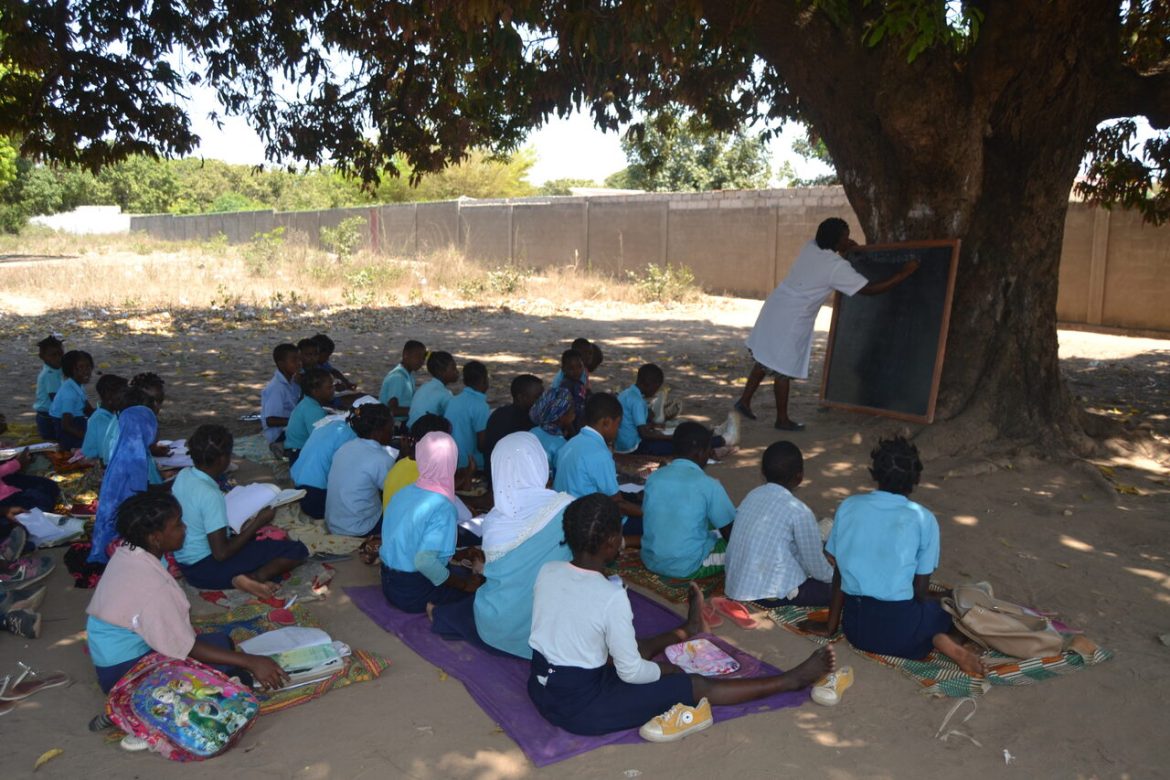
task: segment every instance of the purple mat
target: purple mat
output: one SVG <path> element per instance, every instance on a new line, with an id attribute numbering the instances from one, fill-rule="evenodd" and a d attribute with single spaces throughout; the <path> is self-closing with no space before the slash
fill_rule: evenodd
<path id="1" fill-rule="evenodd" d="M 431 631 L 430 623 L 425 614 L 413 615 L 399 611 L 387 603 L 378 585 L 343 589 L 355 605 L 383 629 L 394 634 L 418 654 L 463 683 L 477 704 L 513 739 L 536 766 L 545 766 L 606 745 L 638 743 L 642 741 L 634 728 L 597 737 L 572 734 L 549 723 L 538 713 L 527 694 L 529 662 L 492 654 L 461 641 L 445 640 Z M 683 618 L 637 592 L 629 591 L 635 626 L 639 636 L 654 635 L 678 626 Z M 742 705 L 713 707 L 713 714 L 717 723 L 747 714 L 800 705 L 809 699 L 806 691 L 782 693 Z M 706 636 L 737 660 L 742 668 L 731 677 L 755 677 L 778 674 L 779 670 L 711 635 Z"/>

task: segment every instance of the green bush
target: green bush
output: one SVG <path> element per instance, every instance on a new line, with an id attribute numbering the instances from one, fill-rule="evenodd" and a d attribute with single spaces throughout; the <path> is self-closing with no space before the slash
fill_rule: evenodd
<path id="1" fill-rule="evenodd" d="M 512 294 L 522 291 L 526 286 L 528 278 L 532 275 L 531 270 L 510 265 L 487 272 L 486 288 L 493 292 L 502 295 Z"/>
<path id="2" fill-rule="evenodd" d="M 674 265 L 669 263 L 664 266 L 649 263 L 641 275 L 629 270 L 628 275 L 639 291 L 639 296 L 643 301 L 665 303 L 686 301 L 694 298 L 699 292 L 693 271 L 685 265 Z"/>
<path id="3" fill-rule="evenodd" d="M 243 259 L 250 275 L 255 276 L 265 276 L 280 259 L 285 246 L 285 227 L 278 227 L 269 232 L 256 234 L 251 241 L 242 250 Z"/>
<path id="4" fill-rule="evenodd" d="M 366 217 L 353 217 L 344 220 L 334 228 L 321 227 L 320 232 L 320 242 L 324 248 L 335 253 L 342 260 L 349 259 L 362 244 L 368 229 L 368 223 Z"/>

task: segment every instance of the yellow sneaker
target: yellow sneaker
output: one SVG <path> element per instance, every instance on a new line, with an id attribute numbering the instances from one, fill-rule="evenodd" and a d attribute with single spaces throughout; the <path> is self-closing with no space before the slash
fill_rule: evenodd
<path id="1" fill-rule="evenodd" d="M 679 740 L 688 735 L 704 730 L 714 724 L 710 704 L 704 697 L 695 707 L 677 704 L 665 713 L 650 720 L 640 728 L 639 733 L 643 739 L 653 742 L 671 742 Z"/>
<path id="2" fill-rule="evenodd" d="M 845 666 L 821 678 L 813 687 L 811 691 L 811 697 L 814 702 L 826 706 L 833 706 L 839 703 L 844 693 L 854 682 L 854 675 L 851 666 Z"/>

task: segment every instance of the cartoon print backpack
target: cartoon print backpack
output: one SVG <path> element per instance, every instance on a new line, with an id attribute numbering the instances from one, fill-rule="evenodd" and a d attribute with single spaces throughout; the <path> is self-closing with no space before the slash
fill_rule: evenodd
<path id="1" fill-rule="evenodd" d="M 176 659 L 151 652 L 121 678 L 110 691 L 106 706 L 107 715 L 117 727 L 148 742 L 151 749 L 169 759 L 179 761 L 203 760 L 223 752 L 240 738 L 258 714 L 259 703 L 252 691 L 227 678 L 223 673 L 191 659 Z"/>

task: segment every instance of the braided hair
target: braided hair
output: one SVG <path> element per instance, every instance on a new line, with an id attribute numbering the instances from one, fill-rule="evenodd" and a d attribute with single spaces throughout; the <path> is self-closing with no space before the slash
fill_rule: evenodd
<path id="1" fill-rule="evenodd" d="M 152 390 L 162 390 L 165 386 L 165 381 L 157 374 L 153 372 L 144 372 L 136 375 L 131 379 L 129 385 L 133 388 L 141 389 L 148 392 Z"/>
<path id="2" fill-rule="evenodd" d="M 611 498 L 600 493 L 594 493 L 574 500 L 564 511 L 563 524 L 565 541 L 574 555 L 597 553 L 606 540 L 621 532 L 621 513 Z"/>
<path id="3" fill-rule="evenodd" d="M 226 453 L 230 456 L 234 442 L 233 434 L 225 427 L 217 424 L 206 424 L 198 427 L 187 441 L 188 452 L 195 466 L 199 468 L 207 468 Z"/>
<path id="4" fill-rule="evenodd" d="M 923 467 L 917 448 L 903 436 L 898 435 L 888 439 L 880 439 L 877 447 L 870 452 L 873 462 L 870 473 L 880 490 L 901 495 L 908 495 L 918 483 Z"/>
<path id="5" fill-rule="evenodd" d="M 118 534 L 133 547 L 146 549 L 149 536 L 163 529 L 171 518 L 181 516 L 181 507 L 177 499 L 169 492 L 159 491 L 146 491 L 127 498 L 118 508 L 115 521 Z"/>
<path id="6" fill-rule="evenodd" d="M 384 427 L 393 423 L 393 414 L 387 405 L 379 403 L 367 403 L 353 408 L 348 418 L 349 424 L 358 437 L 364 439 L 371 438 L 375 432 Z"/>
<path id="7" fill-rule="evenodd" d="M 452 429 L 451 423 L 445 417 L 431 413 L 427 413 L 418 418 L 409 429 L 411 438 L 417 441 L 421 440 L 426 434 L 433 432 L 441 432 L 450 434 Z"/>

